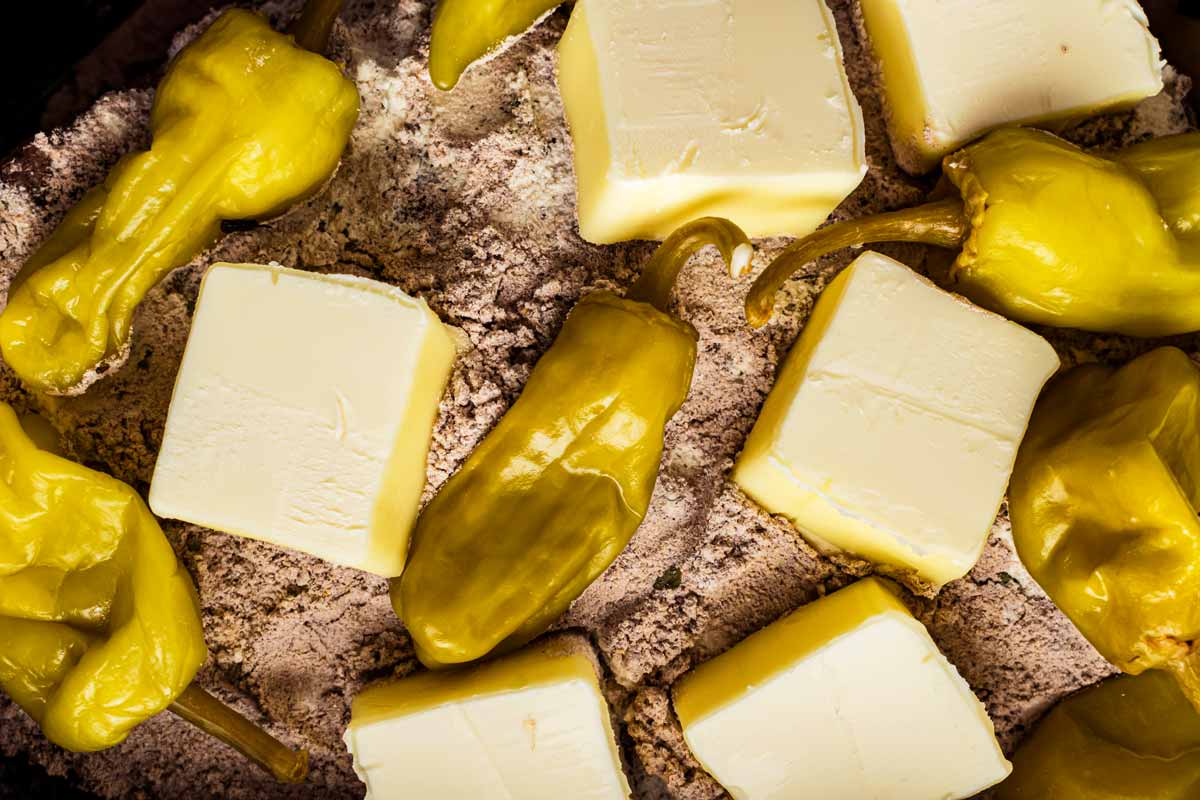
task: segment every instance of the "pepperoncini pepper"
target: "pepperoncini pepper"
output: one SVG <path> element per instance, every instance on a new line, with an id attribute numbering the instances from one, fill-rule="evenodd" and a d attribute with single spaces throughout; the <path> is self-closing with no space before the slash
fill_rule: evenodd
<path id="1" fill-rule="evenodd" d="M 1194 800 L 1200 796 L 1200 715 L 1192 708 L 1168 676 L 1152 672 L 1136 676 L 1118 676 L 1065 699 L 1051 710 L 1013 756 L 1014 773 L 997 788 L 996 800 Z"/>
<path id="2" fill-rule="evenodd" d="M 0 350 L 8 364 L 33 388 L 55 394 L 78 393 L 97 377 L 100 364 L 119 362 L 127 353 L 134 311 L 147 292 L 172 269 L 187 262 L 219 238 L 222 220 L 267 219 L 320 189 L 335 170 L 357 116 L 358 96 L 353 83 L 331 61 L 301 48 L 252 12 L 235 9 L 225 12 L 174 60 L 159 86 L 151 116 L 152 148 L 121 159 L 102 185 L 92 190 L 30 259 L 10 291 L 7 306 L 0 315 Z M 307 36 L 312 26 L 310 20 L 301 32 Z"/>
<path id="3" fill-rule="evenodd" d="M 980 305 L 1019 321 L 1141 336 L 1161 336 L 1200 329 L 1200 133 L 1184 134 L 1146 142 L 1109 157 L 1090 154 L 1051 134 L 1025 128 L 1005 128 L 944 159 L 944 175 L 960 195 L 919 207 L 831 225 L 790 245 L 757 279 L 746 300 L 746 317 L 756 328 L 770 319 L 776 290 L 805 263 L 842 247 L 875 242 L 908 241 L 961 249 L 949 273 L 951 287 Z"/>
<path id="4" fill-rule="evenodd" d="M 442 90 L 451 90 L 471 64 L 492 52 L 507 40 L 524 32 L 560 5 L 565 0 L 441 0 L 436 9 L 431 33 L 429 73 L 435 85 Z"/>
<path id="5" fill-rule="evenodd" d="M 1039 400 L 1017 458 L 1009 489 L 1009 507 L 1013 536 L 1021 560 L 1053 600 L 1106 659 L 1133 675 L 1152 668 L 1172 671 L 1190 700 L 1200 709 L 1200 519 L 1195 509 L 1200 508 L 1200 369 L 1180 350 L 1163 346 L 1116 370 L 1096 365 L 1079 366 L 1054 381 Z"/>
<path id="6" fill-rule="evenodd" d="M 419 516 L 406 571 L 391 583 L 392 604 L 409 629 L 421 661 L 432 667 L 465 662 L 518 647 L 547 629 L 624 548 L 645 515 L 657 475 L 665 426 L 687 396 L 696 356 L 696 330 L 665 311 L 677 273 L 693 253 L 707 244 L 716 245 L 735 274 L 748 267 L 752 250 L 744 233 L 727 220 L 704 217 L 679 229 L 661 245 L 625 299 L 603 290 L 585 296 L 571 312 L 553 346 L 539 360 L 518 400 Z"/>
<path id="7" fill-rule="evenodd" d="M 125 484 L 36 447 L 10 407 L 0 402 L 0 685 L 41 727 L 48 739 L 72 751 L 95 751 L 119 744 L 136 725 L 168 707 L 247 754 L 282 780 L 301 781 L 307 770 L 307 754 L 292 752 L 190 682 L 207 656 L 195 589 L 143 500 Z"/>

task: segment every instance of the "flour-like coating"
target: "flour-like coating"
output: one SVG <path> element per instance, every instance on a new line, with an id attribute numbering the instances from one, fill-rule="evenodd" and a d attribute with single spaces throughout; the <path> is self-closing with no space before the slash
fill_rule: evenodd
<path id="1" fill-rule="evenodd" d="M 0 368 L 0 398 L 50 418 L 72 455 L 146 492 L 202 272 L 213 261 L 276 261 L 288 267 L 371 276 L 422 297 L 470 343 L 454 370 L 433 436 L 425 500 L 455 470 L 514 399 L 573 304 L 591 289 L 627 287 L 653 249 L 651 242 L 599 247 L 580 240 L 575 222 L 572 150 L 555 81 L 555 45 L 568 15 L 563 9 L 499 56 L 468 73 L 453 93 L 435 91 L 425 72 L 431 4 L 425 0 L 367 0 L 349 3 L 332 45 L 362 93 L 362 114 L 343 164 L 327 190 L 272 224 L 228 237 L 152 291 L 137 316 L 130 359 L 80 397 L 50 400 L 27 395 L 7 368 Z M 854 254 L 837 253 L 786 286 L 775 322 L 756 332 L 746 327 L 740 310 L 749 279 L 733 282 L 714 253 L 704 253 L 682 273 L 675 310 L 700 332 L 699 357 L 690 398 L 668 426 L 662 468 L 647 519 L 625 552 L 578 600 L 559 626 L 581 632 L 597 650 L 636 797 L 708 800 L 725 794 L 688 754 L 670 707 L 669 684 L 677 676 L 781 615 L 871 571 L 855 558 L 825 559 L 802 541 L 790 525 L 755 508 L 727 477 L 783 357 L 824 285 Z M 417 670 L 411 643 L 389 605 L 385 580 L 269 546 L 168 520 L 166 533 L 199 588 L 211 658 L 199 682 L 291 745 L 311 750 L 313 771 L 305 786 L 281 786 L 227 749 L 166 713 L 137 728 L 123 745 L 91 756 L 68 754 L 44 742 L 34 724 L 10 702 L 0 701 L 0 752 L 26 756 L 103 797 L 360 798 L 363 791 L 341 741 L 352 698 L 364 685 Z M 1006 515 L 1000 515 L 978 567 L 933 598 L 909 596 L 908 602 L 990 710 L 1003 746 L 1010 750 L 1054 700 L 1112 671 L 1047 599 L 1014 556 Z M 146 145 L 149 91 L 110 93 L 69 127 L 39 136 L 0 171 L 0 292 L 66 209 L 124 153 Z M 932 184 L 899 171 L 888 147 L 874 74 L 846 0 L 833 0 L 851 80 L 865 113 L 870 172 L 835 214 L 842 219 L 920 202 Z M 1182 103 L 1188 82 L 1168 70 L 1167 89 L 1132 112 L 1094 121 L 1069 133 L 1076 141 L 1106 147 L 1190 128 Z M 1044 330 L 1068 365 L 1089 360 L 1121 362 L 1162 342 Z M 926 251 L 913 245 L 878 248 L 921 270 Z M 278 24 L 290 20 L 299 2 L 268 2 L 262 7 Z M 786 242 L 759 242 L 759 269 Z M 1171 340 L 1195 354 L 1200 340 L 1191 335 Z M 385 361 L 390 342 L 362 341 Z M 929 474 L 928 480 L 951 487 L 952 476 Z M 195 27 L 180 34 L 176 48 L 198 33 Z"/>

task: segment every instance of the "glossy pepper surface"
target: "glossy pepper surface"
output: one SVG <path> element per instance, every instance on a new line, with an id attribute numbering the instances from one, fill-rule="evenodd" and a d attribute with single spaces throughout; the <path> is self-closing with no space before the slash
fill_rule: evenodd
<path id="1" fill-rule="evenodd" d="M 0 686 L 40 724 L 48 739 L 72 751 L 94 751 L 120 743 L 134 726 L 166 708 L 189 684 L 206 657 L 197 599 L 191 582 L 142 499 L 125 484 L 36 447 L 22 429 L 12 409 L 0 403 L 0 624 Z"/>
<path id="2" fill-rule="evenodd" d="M 1118 370 L 1096 365 L 1079 366 L 1053 382 L 1038 402 L 1017 458 L 1008 494 L 1013 536 L 1020 558 L 1037 581 L 1106 659 L 1125 672 L 1136 674 L 1151 668 L 1172 671 L 1190 700 L 1200 706 L 1200 522 L 1196 510 L 1200 505 L 1200 369 L 1179 349 L 1164 347 L 1147 353 Z"/>
<path id="3" fill-rule="evenodd" d="M 912 241 L 960 250 L 949 273 L 949 286 L 984 307 L 1023 322 L 1154 337 L 1200 329 L 1200 134 L 1185 134 L 1144 142 L 1110 157 L 1089 153 L 1051 134 L 1027 128 L 1005 128 L 945 158 L 943 171 L 956 196 L 916 208 L 831 225 L 789 246 L 757 280 L 746 301 L 747 318 L 755 327 L 769 320 L 776 290 L 796 271 L 819 256 L 842 247 L 873 242 Z"/>
<path id="4" fill-rule="evenodd" d="M 682 227 L 662 245 L 626 298 L 602 290 L 584 297 L 568 316 L 554 344 L 539 360 L 520 397 L 418 518 L 406 571 L 392 583 L 392 603 L 414 638 L 418 656 L 429 667 L 461 663 L 519 646 L 543 632 L 625 547 L 647 510 L 659 467 L 665 425 L 687 396 L 695 361 L 697 334 L 691 326 L 664 311 L 678 270 L 695 251 L 707 244 L 715 244 L 737 273 L 749 265 L 751 247 L 741 230 L 725 220 L 706 218 Z"/>
<path id="5" fill-rule="evenodd" d="M 435 13 L 431 34 L 430 53 L 430 75 L 435 85 L 442 90 L 452 89 L 469 66 L 501 46 L 506 40 L 519 35 L 560 5 L 565 0 L 440 0 Z"/>
<path id="6" fill-rule="evenodd" d="M 354 86 L 331 61 L 297 46 L 290 36 L 276 32 L 258 15 L 236 9 L 225 12 L 174 60 L 158 88 L 150 121 L 153 140 L 150 149 L 122 158 L 102 185 L 90 191 L 21 270 L 0 320 L 0 350 L 8 364 L 33 388 L 51 393 L 77 393 L 96 377 L 98 365 L 120 361 L 127 351 L 134 311 L 149 289 L 174 268 L 186 263 L 219 237 L 223 220 L 267 219 L 320 189 L 335 170 L 357 115 L 358 97 Z"/>
<path id="7" fill-rule="evenodd" d="M 997 800 L 1194 800 L 1200 796 L 1200 714 L 1192 708 L 1169 677 L 1152 671 L 1138 676 L 1118 676 L 1063 700 L 1047 714 L 1013 756 L 1014 773 L 996 789 Z"/>
<path id="8" fill-rule="evenodd" d="M 198 604 L 192 584 L 142 499 L 126 484 L 55 455 L 57 433 L 37 416 L 25 421 L 38 440 L 33 441 L 10 407 L 0 402 L 0 687 L 36 720 L 50 740 L 70 750 L 92 751 L 118 744 L 139 723 L 166 708 L 249 757 L 282 782 L 301 782 L 307 774 L 307 752 L 293 751 L 190 681 L 206 657 Z"/>

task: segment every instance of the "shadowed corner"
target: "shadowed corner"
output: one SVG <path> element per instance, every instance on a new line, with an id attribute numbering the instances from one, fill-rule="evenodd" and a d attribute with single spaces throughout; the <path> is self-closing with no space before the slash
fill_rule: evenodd
<path id="1" fill-rule="evenodd" d="M 41 766 L 31 763 L 24 755 L 10 757 L 0 757 L 0 800 L 26 800 L 31 797 L 42 798 L 46 800 L 92 800 L 94 796 L 73 787 L 70 777 L 52 776 Z"/>
<path id="2" fill-rule="evenodd" d="M 1159 38 L 1165 59 L 1179 70 L 1192 78 L 1194 86 L 1189 98 L 1192 109 L 1200 115 L 1200 0 L 1141 0 L 1141 4 L 1148 15 L 1152 32 Z"/>

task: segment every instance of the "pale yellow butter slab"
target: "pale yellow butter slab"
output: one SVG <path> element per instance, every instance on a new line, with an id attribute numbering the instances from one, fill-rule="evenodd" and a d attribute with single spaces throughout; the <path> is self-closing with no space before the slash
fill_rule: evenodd
<path id="1" fill-rule="evenodd" d="M 419 675 L 365 690 L 353 702 L 351 723 L 344 736 L 358 774 L 367 785 L 368 800 L 435 798 L 442 800 L 476 800 L 480 798 L 505 798 L 509 800 L 622 800 L 629 797 L 606 702 L 600 691 L 594 665 L 585 654 L 561 649 L 554 644 L 533 644 L 518 653 L 465 669 Z"/>
<path id="2" fill-rule="evenodd" d="M 862 114 L 847 80 L 835 21 L 823 0 L 579 0 L 560 44 L 558 80 L 574 144 L 580 232 L 587 241 L 606 243 L 635 239 L 663 239 L 683 223 L 709 214 L 730 218 L 753 237 L 812 232 L 859 183 L 867 170 Z"/>
<path id="3" fill-rule="evenodd" d="M 999 748 L 986 710 L 920 624 L 880 581 L 868 578 L 803 607 L 692 670 L 675 684 L 672 697 L 687 743 L 707 770 L 738 800 L 786 800 L 811 797 L 826 800 L 951 800 L 969 797 L 1004 779 L 1012 769 Z"/>
<path id="4" fill-rule="evenodd" d="M 1148 30 L 1146 17 L 1136 0 L 859 0 L 863 21 L 883 79 L 892 143 L 902 167 L 912 172 L 925 172 L 937 166 L 941 158 L 991 129 L 1008 124 L 1058 125 L 1129 106 L 1162 90 L 1162 60 L 1158 42 Z"/>
<path id="5" fill-rule="evenodd" d="M 787 357 L 735 467 L 732 479 L 767 511 L 788 517 L 819 548 L 845 551 L 910 571 L 937 586 L 962 576 L 976 563 L 1006 490 L 1017 451 L 1038 393 L 1060 364 L 1053 348 L 1035 333 L 942 290 L 897 261 L 869 251 L 846 268 L 822 294 L 805 329 Z"/>
<path id="6" fill-rule="evenodd" d="M 360 277 L 318 274 L 254 264 L 215 264 L 205 276 L 174 392 L 149 495 L 149 504 L 158 515 L 272 543 L 391 578 L 401 573 L 422 489 L 432 428 L 456 351 L 450 333 L 423 302 L 385 284 Z"/>

